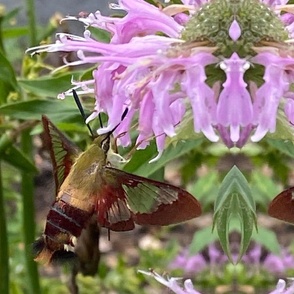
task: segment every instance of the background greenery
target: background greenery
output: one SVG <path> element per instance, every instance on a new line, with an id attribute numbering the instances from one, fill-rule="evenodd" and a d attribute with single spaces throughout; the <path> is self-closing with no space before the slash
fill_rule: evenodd
<path id="1" fill-rule="evenodd" d="M 167 148 L 160 160 L 153 164 L 147 162 L 156 155 L 156 147 L 154 143 L 144 150 L 136 151 L 131 160 L 124 168 L 128 172 L 160 180 L 167 179 L 186 188 L 201 202 L 204 212 L 202 217 L 185 224 L 164 228 L 140 228 L 135 232 L 114 234 L 107 241 L 107 232 L 103 233 L 102 240 L 106 240 L 106 248 L 113 241 L 119 240 L 120 247 L 117 251 L 104 249 L 97 275 L 93 277 L 78 275 L 77 280 L 81 293 L 158 293 L 159 285 L 137 273 L 137 269 L 153 268 L 159 272 L 169 271 L 169 273 L 192 278 L 199 289 L 206 293 L 213 293 L 218 286 L 239 284 L 265 290 L 275 285 L 277 277 L 262 268 L 262 257 L 257 269 L 252 265 L 241 262 L 235 266 L 228 261 L 220 268 L 210 262 L 211 258 L 207 254 L 208 245 L 217 243 L 229 257 L 234 251 L 230 238 L 234 233 L 239 236 L 237 254 L 241 258 L 247 248 L 257 243 L 262 245 L 266 253 L 280 254 L 281 245 L 292 248 L 292 243 L 283 235 L 277 239 L 276 228 L 266 216 L 268 202 L 286 186 L 293 185 L 292 173 L 294 153 L 293 134 L 287 121 L 280 115 L 276 135 L 269 136 L 258 144 L 249 144 L 241 150 L 228 150 L 223 144 L 212 144 L 199 135 L 189 139 L 190 129 L 189 121 L 181 127 L 177 138 L 167 142 Z M 0 15 L 0 216 L 0 293 L 70 293 L 67 285 L 71 270 L 69 266 L 61 267 L 38 268 L 31 255 L 31 244 L 42 231 L 46 214 L 54 195 L 48 195 L 44 174 L 48 160 L 39 139 L 41 131 L 40 116 L 44 113 L 83 149 L 90 142 L 89 135 L 75 104 L 72 99 L 56 100 L 57 94 L 70 87 L 71 78 L 84 79 L 91 70 L 66 70 L 53 74 L 49 71 L 60 63 L 41 54 L 32 58 L 24 53 L 26 47 L 38 45 L 42 40 L 49 40 L 58 27 L 58 19 L 52 18 L 48 26 L 41 28 L 35 23 L 34 2 L 27 1 L 28 25 L 18 26 L 14 21 L 19 11 L 15 10 L 4 12 Z M 207 268 L 198 274 L 187 273 L 181 269 L 169 270 L 169 263 L 180 253 L 183 248 L 187 249 L 191 257 L 200 253 L 206 256 Z M 36 218 L 34 195 L 37 185 L 40 190 L 46 207 L 37 207 L 43 212 Z M 83 103 L 90 114 L 93 105 L 93 100 L 84 97 Z M 128 239 L 135 240 L 130 244 L 135 254 L 128 251 Z M 127 154 L 130 150 L 120 150 L 120 154 Z M 288 277 L 291 270 L 281 274 Z M 145 246 L 138 237 L 146 241 Z M 234 285 L 228 290 L 234 292 Z"/>

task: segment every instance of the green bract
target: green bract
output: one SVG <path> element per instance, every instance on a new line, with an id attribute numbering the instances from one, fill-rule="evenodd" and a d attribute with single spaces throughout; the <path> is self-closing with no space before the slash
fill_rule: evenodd
<path id="1" fill-rule="evenodd" d="M 222 54 L 226 57 L 230 57 L 232 53 L 237 51 L 240 57 L 246 57 L 246 55 L 253 53 L 252 46 L 256 46 L 261 41 L 265 41 L 283 42 L 288 38 L 288 34 L 283 23 L 280 19 L 267 5 L 255 0 L 244 1 L 224 0 L 217 0 L 209 2 L 201 7 L 189 21 L 186 26 L 182 34 L 182 39 L 190 42 L 207 40 L 213 46 L 218 47 L 218 54 Z M 237 21 L 241 29 L 242 33 L 241 37 L 236 41 L 232 40 L 229 35 L 229 30 L 233 20 Z"/>
<path id="2" fill-rule="evenodd" d="M 230 245 L 228 238 L 230 231 L 230 225 L 233 220 L 238 219 L 241 230 L 241 238 L 239 255 L 237 262 L 239 262 L 249 245 L 254 225 L 256 228 L 256 220 L 255 203 L 251 193 L 250 187 L 245 177 L 235 165 L 226 176 L 222 183 L 217 197 L 215 203 L 213 227 L 216 227 L 222 247 L 225 252 L 233 263 L 229 245 Z"/>

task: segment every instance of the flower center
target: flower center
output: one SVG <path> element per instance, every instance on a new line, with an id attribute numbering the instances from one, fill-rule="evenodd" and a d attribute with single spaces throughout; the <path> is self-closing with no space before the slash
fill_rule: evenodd
<path id="1" fill-rule="evenodd" d="M 189 42 L 196 41 L 208 41 L 211 45 L 219 48 L 215 54 L 227 57 L 231 56 L 233 52 L 238 52 L 240 57 L 244 57 L 257 54 L 251 48 L 258 45 L 261 41 L 282 42 L 288 39 L 288 34 L 283 23 L 270 7 L 256 0 L 216 0 L 207 3 L 200 8 L 191 18 L 187 24 L 185 29 L 182 33 L 182 39 Z M 241 36 L 234 42 L 229 35 L 229 30 L 233 20 L 237 21 L 241 29 Z"/>

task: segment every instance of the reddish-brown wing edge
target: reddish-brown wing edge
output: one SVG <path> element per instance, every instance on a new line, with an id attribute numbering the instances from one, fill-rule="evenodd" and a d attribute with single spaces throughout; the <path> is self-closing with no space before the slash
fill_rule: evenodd
<path id="1" fill-rule="evenodd" d="M 283 191 L 278 195 L 270 202 L 268 210 L 268 214 L 272 217 L 289 223 L 294 224 L 294 187 L 289 188 Z"/>
<path id="2" fill-rule="evenodd" d="M 169 204 L 160 204 L 155 211 L 148 213 L 138 213 L 131 211 L 131 217 L 134 222 L 141 225 L 160 225 L 162 226 L 180 223 L 200 216 L 202 211 L 199 201 L 192 195 L 186 191 L 178 187 L 172 185 L 131 174 L 125 172 L 111 167 L 105 167 L 103 170 L 103 175 L 111 177 L 113 181 L 112 185 L 108 183 L 108 190 L 111 189 L 119 196 L 119 199 L 123 199 L 127 204 L 128 202 L 126 193 L 122 186 L 124 185 L 130 188 L 135 187 L 139 184 L 144 183 L 155 186 L 156 188 L 169 189 L 178 192 L 178 199 Z M 114 230 L 128 230 L 126 229 L 122 229 L 119 225 L 119 229 Z M 110 198 L 114 199 L 116 198 L 112 197 Z M 107 226 L 111 229 L 111 226 Z"/>
<path id="3" fill-rule="evenodd" d="M 44 131 L 43 137 L 47 148 L 48 148 L 53 167 L 53 172 L 55 180 L 56 192 L 57 192 L 70 171 L 71 167 L 73 164 L 75 159 L 78 155 L 80 151 L 78 147 L 65 136 L 50 120 L 46 115 L 42 115 L 42 120 Z M 63 156 L 59 154 L 62 150 L 66 152 Z M 56 146 L 59 144 L 61 146 Z"/>

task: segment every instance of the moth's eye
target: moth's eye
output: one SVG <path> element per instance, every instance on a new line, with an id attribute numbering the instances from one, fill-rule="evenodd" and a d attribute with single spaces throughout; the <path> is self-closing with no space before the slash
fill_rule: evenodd
<path id="1" fill-rule="evenodd" d="M 101 147 L 104 152 L 108 152 L 110 146 L 109 145 L 109 140 L 107 137 L 107 139 L 102 141 L 101 146 Z"/>

